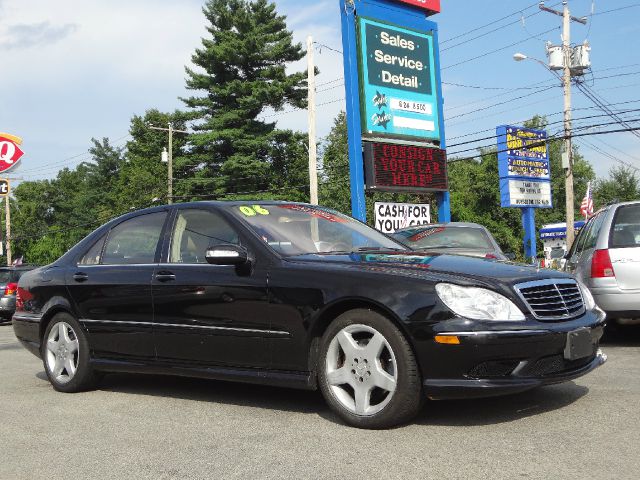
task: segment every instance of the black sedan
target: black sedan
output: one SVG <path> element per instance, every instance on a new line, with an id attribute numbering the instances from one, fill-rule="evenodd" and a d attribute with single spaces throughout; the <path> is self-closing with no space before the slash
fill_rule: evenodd
<path id="1" fill-rule="evenodd" d="M 56 391 L 74 392 L 92 388 L 104 372 L 156 373 L 219 379 L 321 390 L 330 407 L 348 424 L 366 428 L 385 428 L 410 420 L 419 410 L 425 398 L 440 399 L 506 394 L 573 379 L 601 365 L 607 359 L 598 347 L 605 319 L 586 288 L 567 274 L 463 256 L 419 255 L 358 221 L 329 209 L 302 203 L 258 202 L 202 202 L 158 207 L 128 214 L 97 229 L 51 265 L 28 272 L 20 279 L 13 329 L 24 346 L 43 360 L 45 371 Z"/>

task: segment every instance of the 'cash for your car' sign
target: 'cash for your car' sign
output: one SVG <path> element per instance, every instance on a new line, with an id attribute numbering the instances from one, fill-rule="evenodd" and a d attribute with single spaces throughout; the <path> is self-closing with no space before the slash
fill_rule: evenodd
<path id="1" fill-rule="evenodd" d="M 440 139 L 440 122 L 438 92 L 436 85 L 434 56 L 432 35 L 386 24 L 376 20 L 360 17 L 358 21 L 361 64 L 360 69 L 362 94 L 361 109 L 363 136 L 431 141 Z"/>
<path id="2" fill-rule="evenodd" d="M 502 207 L 515 207 L 552 208 L 552 200 L 550 184 L 550 168 L 547 144 L 547 132 L 512 126 L 499 126 L 496 131 L 498 140 L 498 160 Z"/>
<path id="3" fill-rule="evenodd" d="M 407 227 L 429 224 L 431 220 L 429 204 L 384 203 L 382 202 L 376 202 L 374 207 L 375 217 L 375 228 L 384 233 L 393 233 L 397 230 Z"/>

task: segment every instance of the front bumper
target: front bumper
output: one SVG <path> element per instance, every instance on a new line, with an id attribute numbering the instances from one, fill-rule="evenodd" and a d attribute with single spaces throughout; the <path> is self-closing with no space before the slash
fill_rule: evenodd
<path id="1" fill-rule="evenodd" d="M 579 318 L 566 322 L 540 324 L 531 323 L 518 329 L 512 326 L 507 329 L 491 328 L 469 330 L 451 329 L 448 321 L 434 334 L 459 337 L 460 345 L 432 343 L 429 357 L 438 359 L 437 364 L 423 366 L 423 386 L 425 394 L 432 399 L 446 399 L 487 397 L 520 392 L 541 386 L 569 381 L 584 375 L 606 362 L 606 356 L 599 348 L 599 343 L 604 331 L 604 315 L 600 312 L 589 312 Z M 567 351 L 569 333 L 581 329 L 590 341 L 590 347 L 579 357 L 571 359 Z"/>

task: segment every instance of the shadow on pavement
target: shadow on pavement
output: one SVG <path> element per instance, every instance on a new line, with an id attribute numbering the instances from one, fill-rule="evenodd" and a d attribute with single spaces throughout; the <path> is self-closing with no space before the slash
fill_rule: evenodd
<path id="1" fill-rule="evenodd" d="M 111 374 L 105 376 L 97 389 L 104 391 L 172 398 L 203 402 L 207 402 L 291 412 L 315 414 L 333 423 L 342 423 L 329 409 L 318 391 L 308 391 L 193 378 L 147 375 Z M 423 425 L 469 426 L 505 423 L 566 407 L 588 393 L 588 388 L 570 381 L 562 384 L 544 387 L 520 394 L 482 399 L 438 401 L 428 401 L 421 413 L 413 423 Z M 40 372 L 37 377 L 46 381 L 45 372 Z"/>
<path id="2" fill-rule="evenodd" d="M 323 415 L 328 412 L 328 408 L 319 392 L 220 381 L 194 378 L 148 375 L 108 374 L 99 384 L 98 389 L 104 391 L 175 398 L 203 402 L 208 402 L 303 413 L 312 413 Z"/>
<path id="3" fill-rule="evenodd" d="M 504 396 L 478 399 L 439 401 L 428 401 L 422 413 L 418 418 L 416 423 L 428 425 L 465 426 L 490 425 L 509 422 L 563 408 L 573 403 L 588 393 L 589 388 L 570 382 L 566 382 L 558 385 L 542 387 L 526 392 Z"/>

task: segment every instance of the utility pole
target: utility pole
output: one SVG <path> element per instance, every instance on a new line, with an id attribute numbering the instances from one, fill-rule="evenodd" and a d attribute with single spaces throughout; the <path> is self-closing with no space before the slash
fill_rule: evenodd
<path id="1" fill-rule="evenodd" d="M 315 98 L 316 92 L 313 37 L 308 35 L 307 42 L 308 85 L 308 142 L 309 164 L 310 196 L 310 203 L 314 205 L 318 205 L 318 189 L 317 166 L 316 122 L 316 102 Z"/>
<path id="2" fill-rule="evenodd" d="M 168 132 L 169 136 L 168 141 L 168 176 L 167 180 L 168 190 L 168 196 L 167 203 L 172 205 L 173 201 L 173 157 L 172 153 L 173 143 L 173 133 L 175 132 L 184 133 L 188 134 L 190 132 L 182 130 L 174 129 L 172 123 L 168 121 L 168 128 L 155 127 L 149 123 L 149 128 L 156 130 Z"/>
<path id="3" fill-rule="evenodd" d="M 12 263 L 11 227 L 10 210 L 10 199 L 9 194 L 5 197 L 6 215 L 5 219 L 6 221 L 6 246 L 7 266 L 10 266 Z"/>
<path id="4" fill-rule="evenodd" d="M 573 170 L 572 141 L 571 142 L 572 128 L 571 89 L 571 65 L 572 49 L 570 41 L 570 34 L 571 20 L 585 25 L 588 19 L 584 18 L 571 17 L 567 0 L 563 0 L 563 12 L 561 12 L 544 6 L 544 2 L 540 3 L 539 8 L 544 11 L 563 17 L 563 31 L 562 35 L 563 45 L 563 76 L 564 106 L 564 132 L 565 142 L 563 160 L 563 166 L 565 170 L 566 212 L 566 237 L 567 251 L 570 249 L 575 237 L 574 228 L 574 193 Z"/>

